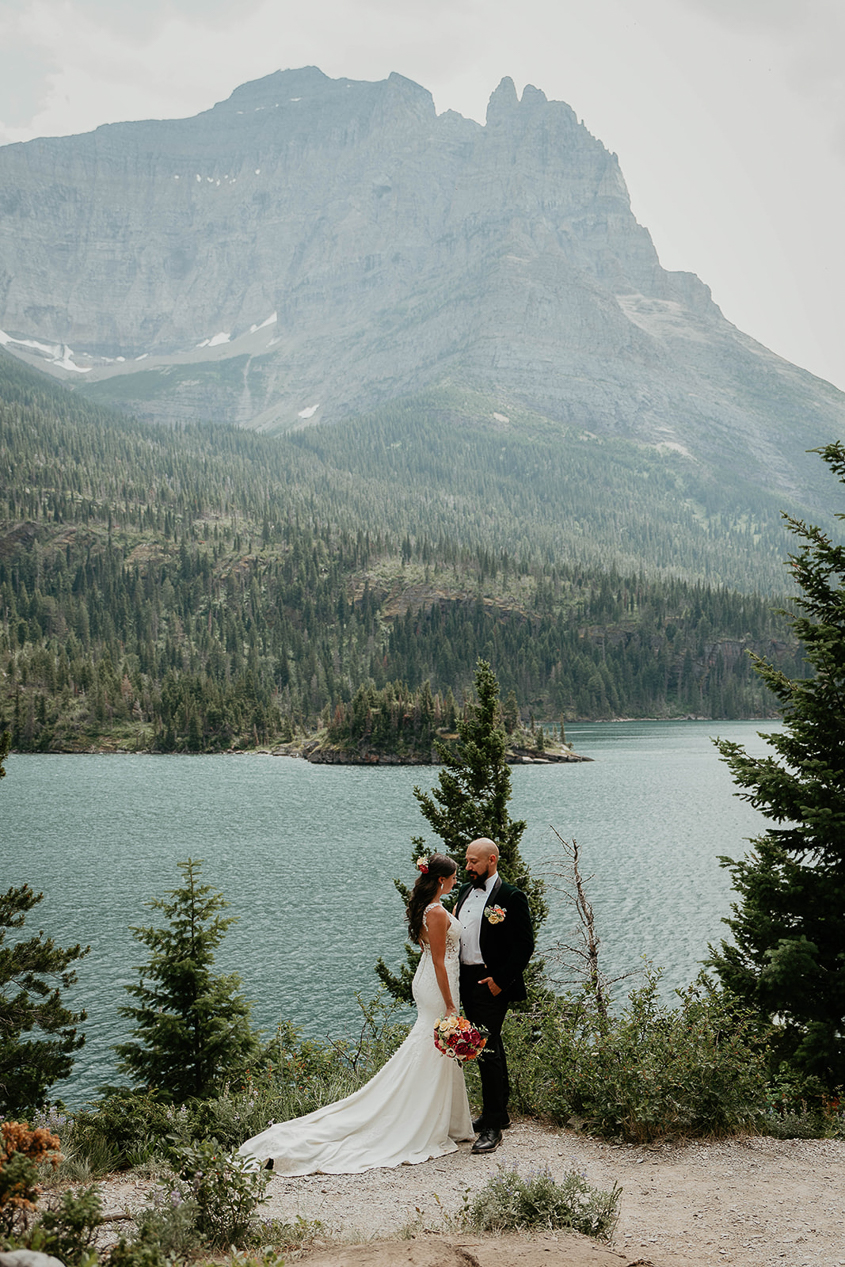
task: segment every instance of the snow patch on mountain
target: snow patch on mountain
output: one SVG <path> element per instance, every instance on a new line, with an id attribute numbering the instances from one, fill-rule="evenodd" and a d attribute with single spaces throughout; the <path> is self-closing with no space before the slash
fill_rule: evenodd
<path id="1" fill-rule="evenodd" d="M 23 338 L 15 338 L 0 329 L 0 346 L 6 346 L 12 344 L 20 347 L 29 348 L 49 358 L 50 363 L 63 370 L 81 373 L 89 373 L 91 368 L 77 365 L 73 360 L 74 354 L 71 348 L 66 345 L 46 344 L 36 340 Z"/>
<path id="2" fill-rule="evenodd" d="M 269 317 L 259 324 L 253 324 L 250 328 L 250 334 L 265 328 L 277 322 L 278 318 L 277 312 L 274 311 Z"/>

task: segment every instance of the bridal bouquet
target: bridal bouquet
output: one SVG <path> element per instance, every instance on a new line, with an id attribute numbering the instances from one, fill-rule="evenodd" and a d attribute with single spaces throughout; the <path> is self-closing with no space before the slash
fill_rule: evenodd
<path id="1" fill-rule="evenodd" d="M 437 1019 L 434 1028 L 434 1044 L 438 1051 L 450 1058 L 462 1063 L 477 1059 L 486 1045 L 488 1036 L 486 1031 L 475 1026 L 464 1016 L 450 1015 Z"/>

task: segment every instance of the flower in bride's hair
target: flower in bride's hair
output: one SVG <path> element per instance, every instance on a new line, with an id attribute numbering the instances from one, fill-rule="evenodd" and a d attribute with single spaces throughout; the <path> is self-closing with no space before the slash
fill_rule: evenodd
<path id="1" fill-rule="evenodd" d="M 422 874 L 427 874 L 429 870 L 429 859 L 423 856 L 417 859 L 416 865 Z"/>

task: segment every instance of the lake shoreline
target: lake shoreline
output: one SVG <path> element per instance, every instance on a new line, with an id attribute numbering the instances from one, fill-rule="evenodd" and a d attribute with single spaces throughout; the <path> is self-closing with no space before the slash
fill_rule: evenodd
<path id="1" fill-rule="evenodd" d="M 344 765 L 369 767 L 380 766 L 396 767 L 406 766 L 439 767 L 442 763 L 435 758 L 418 754 L 370 751 L 354 753 L 329 744 L 312 734 L 299 740 L 267 745 L 199 751 L 164 751 L 148 746 L 126 746 L 108 739 L 82 746 L 52 747 L 39 751 L 11 748 L 11 756 L 117 756 L 194 757 L 204 756 L 272 756 L 304 759 L 312 764 Z M 575 727 L 592 726 L 607 728 L 618 726 L 644 724 L 662 726 L 710 723 L 717 727 L 741 722 L 767 724 L 778 723 L 781 719 L 779 714 L 744 718 L 712 718 L 689 714 L 682 717 L 622 717 L 577 720 L 567 724 Z M 527 745 L 511 745 L 506 756 L 509 765 L 542 765 L 575 764 L 595 760 L 555 741 L 550 741 L 542 751 Z"/>
<path id="2" fill-rule="evenodd" d="M 86 756 L 221 757 L 270 756 L 304 760 L 312 764 L 374 767 L 378 766 L 397 767 L 407 766 L 438 767 L 443 764 L 433 756 L 380 752 L 372 750 L 361 753 L 349 752 L 334 746 L 321 744 L 319 740 L 309 739 L 301 742 L 238 749 L 232 748 L 209 752 L 163 752 L 148 748 L 98 747 L 78 748 L 37 752 L 22 752 L 12 748 L 10 755 L 31 757 L 48 756 Z M 595 759 L 555 745 L 541 751 L 520 746 L 509 749 L 505 758 L 508 765 L 552 765 L 590 762 Z"/>

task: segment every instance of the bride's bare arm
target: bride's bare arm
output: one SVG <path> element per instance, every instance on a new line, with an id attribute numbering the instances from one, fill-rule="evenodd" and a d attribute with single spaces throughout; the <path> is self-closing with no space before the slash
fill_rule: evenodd
<path id="1" fill-rule="evenodd" d="M 446 1013 L 456 1013 L 457 1009 L 453 999 L 445 963 L 445 954 L 449 917 L 445 910 L 439 908 L 428 912 L 427 919 L 429 945 L 436 978 L 444 1003 Z"/>

